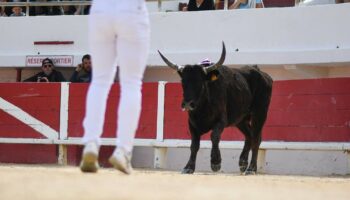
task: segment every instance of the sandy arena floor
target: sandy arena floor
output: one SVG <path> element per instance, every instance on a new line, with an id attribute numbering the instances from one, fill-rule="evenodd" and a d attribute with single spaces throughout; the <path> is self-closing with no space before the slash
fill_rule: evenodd
<path id="1" fill-rule="evenodd" d="M 95 200 L 102 199 L 163 199 L 198 199 L 202 200 L 206 199 L 215 200 L 227 199 L 242 200 L 258 199 L 261 200 L 297 200 L 301 199 L 314 200 L 350 200 L 350 177 L 312 177 L 267 175 L 243 176 L 236 174 L 197 173 L 193 175 L 183 175 L 178 172 L 158 171 L 135 170 L 131 176 L 127 176 L 112 169 L 102 169 L 96 174 L 84 174 L 80 172 L 78 168 L 72 167 L 46 166 L 26 165 L 0 165 L 0 200 L 33 200 L 37 199 L 50 200 L 63 200 L 72 199 L 76 200 L 89 199 Z"/>

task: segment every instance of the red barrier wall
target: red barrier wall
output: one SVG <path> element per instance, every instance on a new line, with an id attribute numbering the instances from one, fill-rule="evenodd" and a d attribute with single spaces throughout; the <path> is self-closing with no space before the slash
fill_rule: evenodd
<path id="1" fill-rule="evenodd" d="M 20 108 L 37 119 L 43 122 L 55 130 L 59 132 L 60 104 L 60 84 L 56 83 L 49 84 L 37 83 L 0 83 L 0 97 Z M 0 143 L 0 162 L 11 163 L 57 163 L 57 146 L 53 145 L 25 144 L 4 144 Z M 47 138 L 36 131 L 0 109 L 0 137 L 15 138 Z"/>
<path id="2" fill-rule="evenodd" d="M 273 96 L 267 122 L 264 131 L 264 140 L 306 141 L 323 141 L 346 142 L 350 141 L 350 78 L 336 78 L 334 79 L 293 80 L 289 81 L 279 81 L 274 84 Z"/>
<path id="3" fill-rule="evenodd" d="M 136 138 L 142 138 L 155 139 L 156 137 L 157 108 L 158 88 L 158 83 L 144 83 L 142 90 L 142 108 L 139 126 L 136 133 Z M 83 137 L 83 130 L 82 123 L 85 113 L 85 106 L 86 96 L 88 88 L 88 84 L 70 84 L 68 127 L 68 133 L 69 137 Z M 102 137 L 111 138 L 115 138 L 117 125 L 116 124 L 117 117 L 116 112 L 117 106 L 119 103 L 119 84 L 114 84 L 111 90 L 111 93 L 107 102 L 107 109 L 103 134 Z M 82 148 L 77 146 L 68 146 L 68 164 L 77 165 L 80 163 Z M 99 160 L 100 166 L 109 166 L 107 160 L 115 147 L 101 147 Z"/>
<path id="4" fill-rule="evenodd" d="M 157 105 L 157 101 L 158 83 L 144 83 L 142 91 L 143 96 L 142 99 L 142 109 L 141 113 L 139 126 L 137 130 L 136 137 L 139 138 L 156 138 Z M 69 137 L 82 137 L 83 131 L 82 123 L 85 113 L 85 106 L 86 96 L 88 85 L 86 84 L 70 84 L 69 108 L 68 133 Z M 116 112 L 119 101 L 119 86 L 120 85 L 116 84 L 112 87 L 110 96 L 107 102 L 107 109 L 105 121 L 104 129 L 102 137 L 110 138 L 114 138 L 116 135 L 116 123 L 117 117 Z"/>
<path id="5" fill-rule="evenodd" d="M 55 164 L 57 163 L 58 151 L 58 146 L 56 145 L 29 144 L 6 144 L 0 143 L 0 163 L 19 163 L 34 164 L 38 163 Z"/>
<path id="6" fill-rule="evenodd" d="M 350 142 L 350 78 L 335 78 L 332 79 L 274 81 L 272 100 L 266 124 L 263 133 L 263 141 L 294 141 L 317 142 Z M 28 83 L 0 83 L 0 97 L 10 102 L 57 131 L 59 131 L 60 105 L 60 84 Z M 164 139 L 189 139 L 190 135 L 188 131 L 187 118 L 187 113 L 181 111 L 182 90 L 180 83 L 168 83 L 165 88 Z M 57 163 L 57 146 L 53 145 L 25 144 L 0 144 L 0 162 L 27 163 Z M 136 138 L 156 138 L 157 102 L 158 83 L 144 83 L 143 88 L 143 108 L 139 127 L 136 134 Z M 84 115 L 85 100 L 88 84 L 70 84 L 69 97 L 68 136 L 73 137 L 81 137 L 83 133 L 82 122 Z M 0 111 L 0 137 L 21 138 L 46 138 L 28 126 L 1 110 Z M 112 89 L 108 103 L 103 137 L 115 137 L 116 119 L 115 112 L 119 98 L 119 87 L 116 83 Z M 243 135 L 235 128 L 227 128 L 222 135 L 223 140 L 244 140 Z M 70 164 L 78 164 L 81 154 L 81 147 L 71 146 L 68 150 L 68 159 Z M 100 157 L 104 163 L 114 147 L 105 147 L 101 150 L 106 153 Z M 209 133 L 202 138 L 209 139 Z"/>
<path id="7" fill-rule="evenodd" d="M 60 106 L 60 84 L 56 83 L 49 84 L 37 83 L 0 83 L 0 97 L 20 108 L 37 119 L 43 122 L 55 130 L 59 132 Z M 36 131 L 0 109 L 0 137 L 27 138 L 46 138 Z"/>
<path id="8" fill-rule="evenodd" d="M 346 142 L 350 141 L 350 78 L 335 78 L 333 79 L 292 80 L 284 81 L 274 81 L 272 99 L 266 124 L 263 133 L 263 141 L 294 141 L 317 142 Z M 181 111 L 182 90 L 180 84 L 176 83 L 169 83 L 166 87 L 164 131 L 166 139 L 186 139 L 190 138 L 187 122 L 187 113 Z M 222 136 L 222 140 L 244 140 L 243 135 L 235 128 L 226 128 Z M 204 139 L 209 139 L 209 134 L 205 134 Z"/>

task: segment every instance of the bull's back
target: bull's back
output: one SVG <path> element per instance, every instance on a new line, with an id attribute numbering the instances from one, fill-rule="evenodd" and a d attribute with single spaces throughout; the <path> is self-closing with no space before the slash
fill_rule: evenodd
<path id="1" fill-rule="evenodd" d="M 266 73 L 262 71 L 256 66 L 246 66 L 239 69 L 240 73 L 244 76 L 247 81 L 249 85 L 250 90 L 252 94 L 252 103 L 251 108 L 253 112 L 257 110 L 257 109 L 261 110 L 262 109 L 267 111 L 270 102 L 272 91 L 272 87 L 273 81 L 271 77 Z"/>
<path id="2" fill-rule="evenodd" d="M 252 96 L 249 85 L 246 78 L 241 74 L 239 69 L 231 69 L 227 67 L 223 67 L 220 72 L 223 76 L 225 83 L 225 87 L 226 97 L 225 102 L 226 106 L 227 126 L 234 125 L 240 122 L 243 118 L 249 114 L 252 101 Z"/>

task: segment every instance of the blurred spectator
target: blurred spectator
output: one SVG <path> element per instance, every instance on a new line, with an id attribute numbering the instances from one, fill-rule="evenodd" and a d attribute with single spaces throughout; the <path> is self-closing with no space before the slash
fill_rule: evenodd
<path id="1" fill-rule="evenodd" d="M 309 6 L 316 5 L 331 4 L 335 4 L 335 0 L 299 0 L 299 4 L 298 2 L 297 6 Z"/>
<path id="2" fill-rule="evenodd" d="M 83 83 L 83 82 L 87 83 L 91 82 L 91 75 L 92 77 L 91 68 L 91 57 L 89 54 L 85 54 L 82 59 L 82 63 L 77 66 L 70 80 L 72 82 L 78 83 Z"/>
<path id="3" fill-rule="evenodd" d="M 0 17 L 5 17 L 11 15 L 12 11 L 11 7 L 7 6 L 4 6 L 0 7 Z M 0 2 L 8 2 L 8 0 L 0 0 Z"/>
<path id="4" fill-rule="evenodd" d="M 228 9 L 239 9 L 256 8 L 264 8 L 262 0 L 228 0 Z M 216 9 L 223 9 L 224 1 L 225 0 L 216 0 L 216 6 L 215 4 Z"/>
<path id="5" fill-rule="evenodd" d="M 64 12 L 62 7 L 60 6 L 32 6 L 34 7 L 30 7 L 30 10 L 29 15 L 32 16 L 50 15 L 62 15 L 63 13 Z M 32 2 L 45 2 L 56 1 L 58 0 L 29 0 Z"/>
<path id="6" fill-rule="evenodd" d="M 22 7 L 18 6 L 14 6 L 13 8 L 12 6 L 12 15 L 11 13 L 10 17 L 17 17 L 26 16 L 24 12 L 23 11 Z"/>
<path id="7" fill-rule="evenodd" d="M 67 6 L 63 6 L 63 11 L 64 15 L 73 15 L 88 14 L 89 12 L 89 6 L 79 6 L 69 5 L 65 5 Z M 71 1 L 73 0 L 69 0 Z"/>
<path id="8" fill-rule="evenodd" d="M 76 8 L 76 10 L 74 14 L 77 15 L 88 15 L 90 10 L 90 6 L 87 6 L 82 5 L 74 7 Z M 90 0 L 80 0 L 83 1 L 92 1 Z"/>
<path id="9" fill-rule="evenodd" d="M 187 8 L 187 3 L 179 2 L 178 11 L 186 11 L 187 9 L 186 7 L 186 10 L 184 10 L 186 6 Z"/>
<path id="10" fill-rule="evenodd" d="M 350 3 L 350 0 L 336 0 L 337 5 L 339 3 Z"/>
<path id="11" fill-rule="evenodd" d="M 77 9 L 76 8 L 75 6 L 71 6 L 70 4 L 70 6 L 66 5 L 67 6 L 62 6 L 63 8 L 63 14 L 66 15 L 74 15 L 75 14 Z"/>
<path id="12" fill-rule="evenodd" d="M 224 0 L 215 0 L 215 8 L 216 10 L 223 9 L 224 9 Z M 235 0 L 228 0 L 228 6 L 232 5 L 233 4 Z"/>
<path id="13" fill-rule="evenodd" d="M 230 9 L 239 9 L 256 8 L 263 8 L 262 1 L 263 0 L 235 0 L 235 2 L 227 8 Z"/>
<path id="14" fill-rule="evenodd" d="M 337 3 L 335 4 L 344 3 L 350 3 L 350 0 L 300 0 L 298 4 L 298 6 L 304 6 L 317 5 L 328 4 L 332 4 Z"/>
<path id="15" fill-rule="evenodd" d="M 215 9 L 213 0 L 189 0 L 189 2 L 187 6 L 183 7 L 183 10 L 181 11 L 196 11 L 209 10 L 213 10 Z"/>
<path id="16" fill-rule="evenodd" d="M 0 17 L 7 17 L 7 15 L 5 11 L 5 7 L 0 7 Z"/>
<path id="17" fill-rule="evenodd" d="M 26 82 L 63 82 L 67 80 L 63 77 L 62 73 L 54 69 L 54 65 L 52 60 L 48 58 L 45 58 L 42 62 L 42 68 L 41 66 L 42 71 L 31 77 L 23 81 Z"/>

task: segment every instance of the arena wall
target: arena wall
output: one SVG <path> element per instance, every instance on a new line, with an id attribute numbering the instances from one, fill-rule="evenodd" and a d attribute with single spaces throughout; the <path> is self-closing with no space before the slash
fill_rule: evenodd
<path id="1" fill-rule="evenodd" d="M 263 131 L 263 142 L 259 153 L 260 159 L 260 171 L 268 173 L 325 174 L 345 174 L 349 172 L 348 156 L 350 147 L 350 92 L 350 78 L 334 78 L 332 79 L 317 79 L 278 81 L 274 81 L 272 101 L 266 124 Z M 85 98 L 88 85 L 84 84 L 1 83 L 0 88 L 1 99 L 0 104 L 0 162 L 29 163 L 57 163 L 77 165 L 80 159 L 81 153 L 82 122 L 84 115 Z M 180 106 L 182 93 L 180 83 L 173 83 L 161 82 L 157 83 L 145 83 L 143 87 L 143 108 L 139 126 L 136 136 L 134 163 L 135 167 L 158 167 L 176 170 L 185 163 L 189 153 L 190 135 L 188 131 L 186 113 L 181 111 Z M 101 160 L 102 166 L 108 166 L 106 161 L 113 149 L 117 116 L 114 115 L 119 97 L 119 87 L 116 83 L 112 89 L 112 94 L 108 100 L 105 126 L 103 134 L 103 147 L 101 151 Z M 245 138 L 234 128 L 227 128 L 223 133 L 221 145 L 223 152 L 224 163 L 223 168 L 224 172 L 237 171 L 236 163 Z M 210 145 L 209 134 L 203 136 L 202 149 L 199 155 L 199 170 L 207 171 Z M 297 162 L 301 161 L 303 167 L 292 170 L 291 166 L 281 167 L 281 163 L 293 163 L 289 158 Z M 320 168 L 316 167 L 321 163 L 329 167 Z M 154 163 L 149 161 L 155 159 Z"/>

